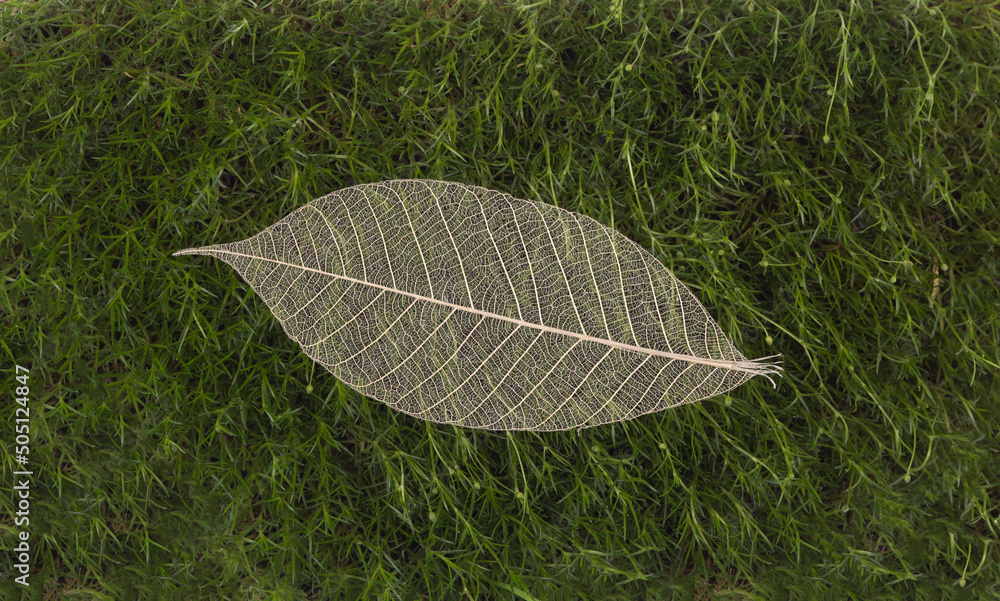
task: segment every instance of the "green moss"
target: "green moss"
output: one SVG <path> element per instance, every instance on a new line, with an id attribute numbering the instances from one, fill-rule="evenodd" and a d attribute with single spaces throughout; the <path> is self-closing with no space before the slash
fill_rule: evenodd
<path id="1" fill-rule="evenodd" d="M 959 599 L 1000 597 L 1000 385 L 999 261 L 1000 13 L 978 2 L 646 2 L 570 4 L 342 3 L 178 3 L 162 9 L 140 2 L 8 2 L 0 6 L 0 331 L 5 362 L 32 368 L 33 590 L 73 598 L 398 599 Z M 785 373 L 776 390 L 760 379 L 724 397 L 577 433 L 489 433 L 423 423 L 355 394 L 312 365 L 243 282 L 222 263 L 168 255 L 177 249 L 245 238 L 323 193 L 355 183 L 424 176 L 481 185 L 577 210 L 618 229 L 652 252 L 690 286 L 748 357 L 783 353 Z M 16 597 L 10 554 L 0 561 L 1 587 Z M 16 464 L 6 444 L 0 454 L 9 474 Z M 12 497 L 0 494 L 0 507 L 10 516 Z M 2 527 L 8 549 L 15 528 Z"/>

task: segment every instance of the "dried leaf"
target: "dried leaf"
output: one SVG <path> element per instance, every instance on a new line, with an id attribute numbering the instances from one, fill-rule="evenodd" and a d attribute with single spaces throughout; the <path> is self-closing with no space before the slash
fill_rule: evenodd
<path id="1" fill-rule="evenodd" d="M 497 430 L 565 430 L 624 420 L 724 393 L 757 375 L 779 374 L 781 366 L 746 358 L 733 346 L 694 295 L 649 253 L 614 230 L 580 214 L 480 187 L 430 180 L 397 180 L 351 187 L 316 199 L 249 239 L 174 253 L 212 255 L 231 265 L 267 303 L 287 333 L 310 356 L 351 387 L 404 413 L 430 421 Z"/>

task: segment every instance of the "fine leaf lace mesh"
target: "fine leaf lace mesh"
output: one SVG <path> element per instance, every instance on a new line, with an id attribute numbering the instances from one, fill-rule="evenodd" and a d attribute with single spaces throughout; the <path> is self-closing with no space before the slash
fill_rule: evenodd
<path id="1" fill-rule="evenodd" d="M 465 184 L 427 180 L 397 180 L 351 187 L 316 199 L 249 239 L 174 253 L 214 255 L 234 268 L 266 302 L 286 332 L 306 353 L 355 390 L 410 415 L 431 421 L 494 430 L 563 430 L 614 422 L 718 395 L 758 375 L 778 374 L 781 366 L 746 359 L 727 338 L 694 295 L 653 256 L 621 234 L 585 216 L 539 202 L 517 199 L 507 194 Z"/>

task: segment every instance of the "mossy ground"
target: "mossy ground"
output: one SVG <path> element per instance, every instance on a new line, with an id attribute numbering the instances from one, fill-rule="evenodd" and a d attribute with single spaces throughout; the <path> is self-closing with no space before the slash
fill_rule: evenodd
<path id="1" fill-rule="evenodd" d="M 0 336 L 7 386 L 16 363 L 31 368 L 34 570 L 29 592 L 14 585 L 11 553 L 0 561 L 2 598 L 59 599 L 1000 599 L 1000 294 L 1000 178 L 1000 11 L 981 2 L 524 2 L 520 3 L 126 2 L 115 1 L 0 3 Z M 414 176 L 467 182 L 577 210 L 619 230 L 653 253 L 696 293 L 735 343 L 750 357 L 782 353 L 786 372 L 776 390 L 759 378 L 723 397 L 617 424 L 575 432 L 538 434 L 474 431 L 417 421 L 346 389 L 301 353 L 246 284 L 220 261 L 169 255 L 180 248 L 243 239 L 319 195 L 356 183 Z M 5 547 L 15 544 L 11 496 L 0 494 Z M 3 441 L 11 441 L 15 403 L 5 400 Z M 5 442 L 0 455 L 10 483 L 15 451 Z"/>

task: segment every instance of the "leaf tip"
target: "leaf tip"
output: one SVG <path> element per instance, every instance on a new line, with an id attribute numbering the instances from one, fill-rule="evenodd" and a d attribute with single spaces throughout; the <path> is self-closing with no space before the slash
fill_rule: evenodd
<path id="1" fill-rule="evenodd" d="M 190 255 L 194 255 L 209 254 L 206 252 L 206 248 L 189 248 L 181 250 L 171 253 L 171 256 Z"/>

